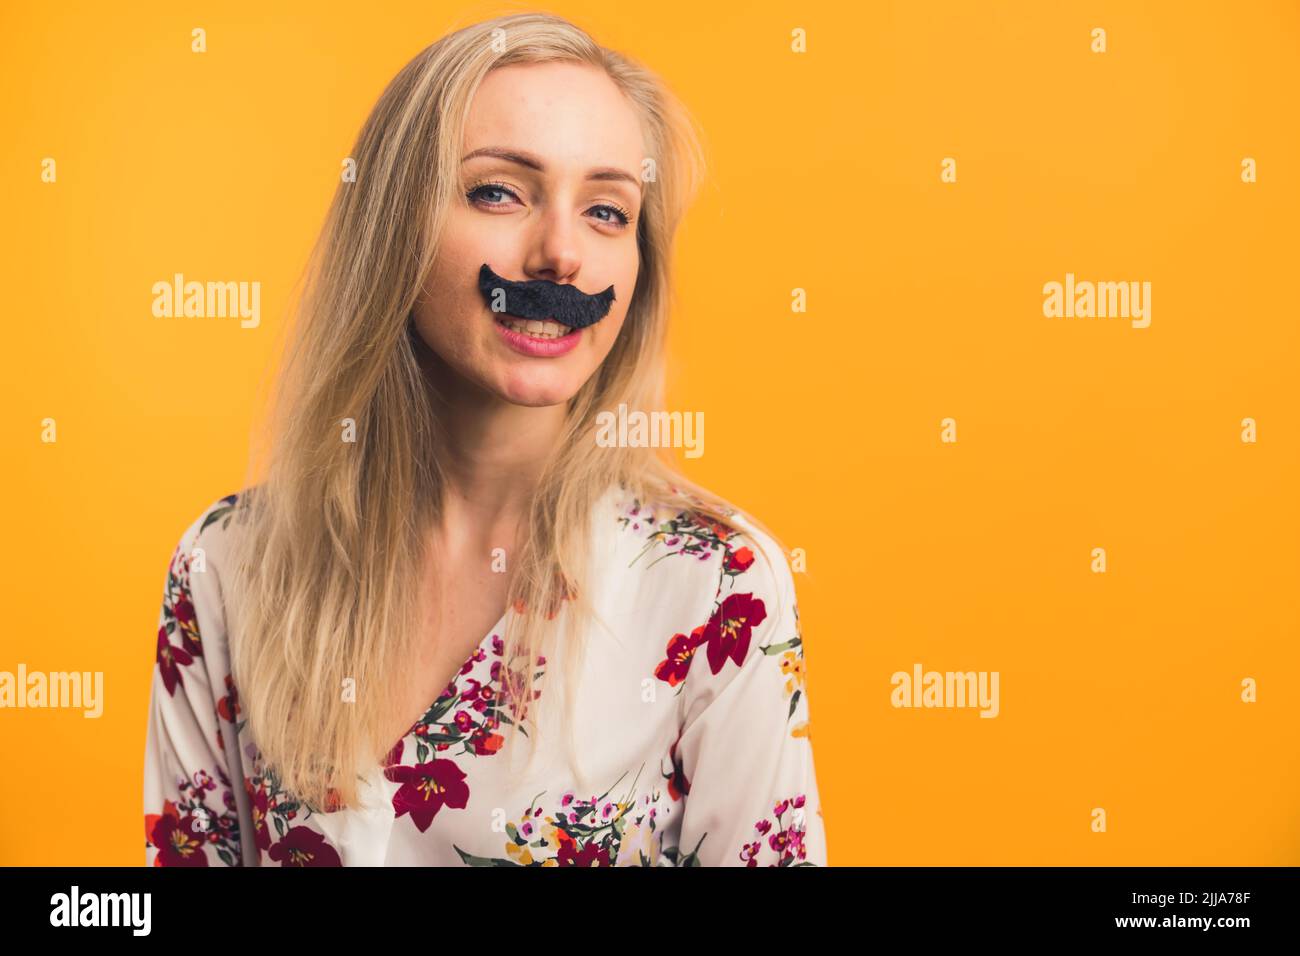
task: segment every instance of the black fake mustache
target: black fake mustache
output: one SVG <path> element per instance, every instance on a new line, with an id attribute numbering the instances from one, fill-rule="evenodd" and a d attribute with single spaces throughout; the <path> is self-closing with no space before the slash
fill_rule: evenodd
<path id="1" fill-rule="evenodd" d="M 480 268 L 478 286 L 490 311 L 523 319 L 552 319 L 573 329 L 581 329 L 592 325 L 605 317 L 615 297 L 613 284 L 600 293 L 588 294 L 571 285 L 563 285 L 544 280 L 512 281 L 500 277 L 485 263 Z"/>

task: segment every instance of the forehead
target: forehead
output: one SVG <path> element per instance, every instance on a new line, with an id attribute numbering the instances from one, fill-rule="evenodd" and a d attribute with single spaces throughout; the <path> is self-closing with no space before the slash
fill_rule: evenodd
<path id="1" fill-rule="evenodd" d="M 464 135 L 463 154 L 482 147 L 520 148 L 537 154 L 548 165 L 582 167 L 619 164 L 635 169 L 645 155 L 644 137 L 637 109 L 603 70 L 592 65 L 564 62 L 513 64 L 490 71 L 482 81 L 471 104 Z"/>

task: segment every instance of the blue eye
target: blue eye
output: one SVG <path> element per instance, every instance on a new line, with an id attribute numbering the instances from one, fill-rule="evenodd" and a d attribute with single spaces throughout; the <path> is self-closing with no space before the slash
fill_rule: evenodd
<path id="1" fill-rule="evenodd" d="M 502 202 L 486 200 L 482 198 L 482 194 L 489 193 L 501 193 L 518 201 L 518 197 L 507 187 L 503 184 L 497 183 L 484 183 L 472 187 L 466 194 L 466 198 L 471 202 L 481 202 L 486 205 L 502 205 Z"/>
<path id="2" fill-rule="evenodd" d="M 622 210 L 617 207 L 606 204 L 603 204 L 593 207 L 593 210 L 606 210 L 614 215 L 617 219 L 601 219 L 600 221 L 625 227 L 629 224 L 630 220 L 629 216 Z"/>

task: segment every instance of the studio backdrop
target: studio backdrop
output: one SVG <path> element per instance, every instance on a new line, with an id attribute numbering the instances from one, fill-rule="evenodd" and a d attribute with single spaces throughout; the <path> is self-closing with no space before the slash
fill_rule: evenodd
<path id="1" fill-rule="evenodd" d="M 686 474 L 763 518 L 785 543 L 798 592 L 805 665 L 788 688 L 806 695 L 831 864 L 1300 864 L 1300 418 L 1296 224 L 1300 219 L 1300 8 L 1294 3 L 786 2 L 664 3 L 555 2 L 546 7 L 657 70 L 690 110 L 704 135 L 708 178 L 680 233 L 666 409 L 690 424 L 671 451 Z M 0 170 L 6 203 L 0 260 L 7 309 L 0 394 L 5 520 L 0 666 L 10 691 L 1 710 L 0 864 L 137 864 L 142 861 L 141 768 L 161 602 L 172 548 L 204 506 L 238 490 L 307 257 L 363 119 L 395 71 L 449 29 L 526 6 L 471 3 L 6 3 L 0 17 Z M 31 673 L 83 675 L 82 699 L 59 706 L 18 697 Z M 181 305 L 187 282 L 238 289 L 225 308 L 192 315 Z"/>

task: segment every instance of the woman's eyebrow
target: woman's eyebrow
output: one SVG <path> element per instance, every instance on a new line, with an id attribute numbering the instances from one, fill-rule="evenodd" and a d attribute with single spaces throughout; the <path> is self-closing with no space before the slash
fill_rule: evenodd
<path id="1" fill-rule="evenodd" d="M 533 154 L 523 150 L 498 147 L 484 147 L 471 151 L 462 158 L 462 163 L 479 156 L 492 156 L 530 168 L 544 173 L 545 167 L 541 160 Z M 625 181 L 631 183 L 639 190 L 641 186 L 640 181 L 630 173 L 616 167 L 594 167 L 587 172 L 585 179 L 599 181 Z"/>

